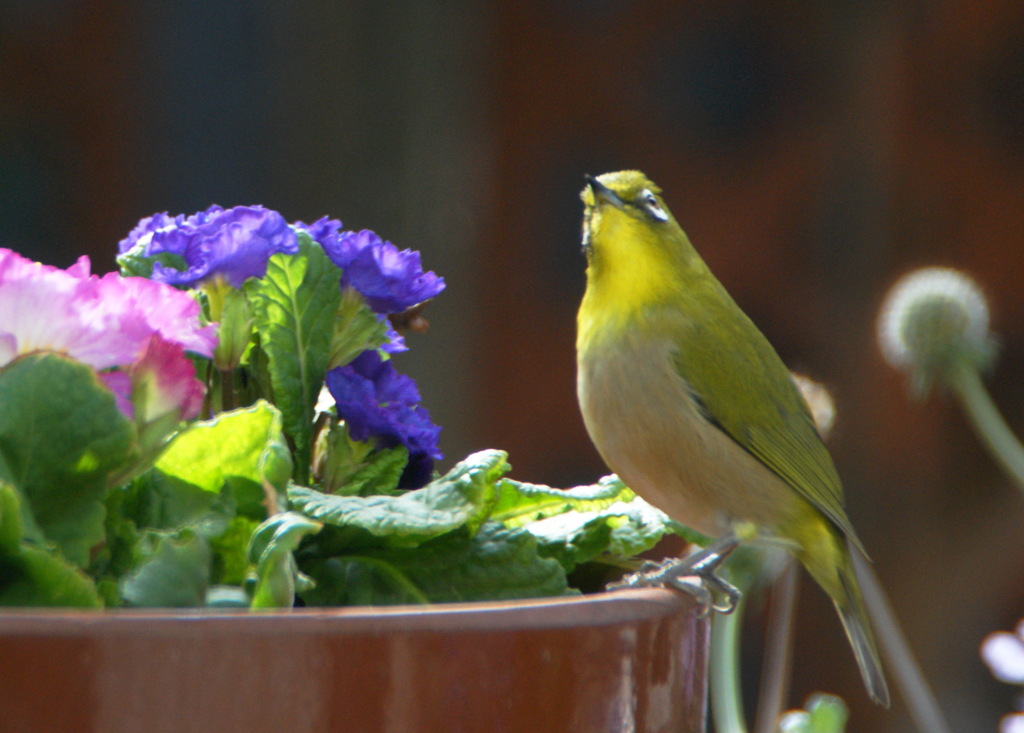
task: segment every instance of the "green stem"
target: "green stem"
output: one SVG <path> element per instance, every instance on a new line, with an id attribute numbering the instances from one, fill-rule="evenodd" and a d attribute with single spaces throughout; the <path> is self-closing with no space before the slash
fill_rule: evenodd
<path id="1" fill-rule="evenodd" d="M 855 550 L 851 555 L 871 621 L 878 636 L 880 649 L 894 677 L 917 729 L 923 733 L 950 733 L 951 729 L 947 723 L 935 697 L 908 643 L 894 611 L 870 562 Z"/>
<path id="2" fill-rule="evenodd" d="M 218 374 L 220 379 L 221 391 L 222 410 L 227 411 L 235 409 L 236 405 L 236 400 L 234 388 L 234 370 L 218 370 Z"/>
<path id="3" fill-rule="evenodd" d="M 952 371 L 949 376 L 949 383 L 959 398 L 969 421 L 994 458 L 1024 491 L 1024 449 L 1003 418 L 982 381 L 978 370 L 966 365 Z"/>
<path id="4" fill-rule="evenodd" d="M 710 689 L 712 717 L 714 721 L 716 733 L 747 733 L 743 710 L 739 658 L 739 640 L 742 615 L 746 599 L 741 599 L 734 611 L 729 615 L 717 614 L 713 620 L 710 645 Z"/>
<path id="5" fill-rule="evenodd" d="M 762 664 L 761 683 L 756 713 L 755 733 L 774 733 L 784 710 L 789 688 L 789 680 L 792 658 L 795 616 L 799 581 L 799 567 L 792 557 L 786 556 L 784 566 L 772 589 L 770 602 L 764 660 Z"/>
<path id="6" fill-rule="evenodd" d="M 218 412 L 219 404 L 219 386 L 217 374 L 217 370 L 213 367 L 212 361 L 206 361 L 205 366 L 204 381 L 207 388 L 204 398 L 203 411 L 202 416 L 206 418 L 210 417 Z"/>

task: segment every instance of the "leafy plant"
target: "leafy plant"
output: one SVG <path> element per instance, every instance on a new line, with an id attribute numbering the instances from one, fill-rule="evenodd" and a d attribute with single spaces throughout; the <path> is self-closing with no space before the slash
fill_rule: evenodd
<path id="1" fill-rule="evenodd" d="M 685 531 L 610 476 L 591 486 L 563 490 L 511 480 L 505 452 L 478 451 L 439 475 L 439 428 L 433 424 L 413 380 L 395 370 L 393 358 L 408 349 L 393 324 L 417 320 L 423 304 L 444 290 L 444 280 L 421 267 L 419 253 L 399 250 L 370 231 L 346 232 L 336 220 L 288 224 L 278 213 L 259 207 L 212 208 L 188 217 L 159 214 L 143 220 L 120 245 L 121 274 L 91 275 L 86 257 L 65 271 L 31 262 L 8 250 L 0 250 L 0 523 L 0 605 L 283 607 L 305 605 L 420 603 L 556 596 L 581 592 L 588 569 L 616 568 L 669 534 Z"/>

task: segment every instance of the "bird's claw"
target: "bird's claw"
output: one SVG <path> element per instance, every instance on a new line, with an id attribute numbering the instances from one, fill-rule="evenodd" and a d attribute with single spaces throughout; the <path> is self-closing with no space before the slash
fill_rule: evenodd
<path id="1" fill-rule="evenodd" d="M 733 613 L 741 598 L 740 590 L 717 574 L 718 568 L 737 546 L 736 539 L 728 539 L 711 545 L 685 558 L 672 558 L 659 563 L 645 562 L 639 570 L 608 586 L 612 589 L 665 586 L 672 587 L 692 595 L 701 607 L 701 617 L 706 616 L 712 610 L 725 614 Z"/>

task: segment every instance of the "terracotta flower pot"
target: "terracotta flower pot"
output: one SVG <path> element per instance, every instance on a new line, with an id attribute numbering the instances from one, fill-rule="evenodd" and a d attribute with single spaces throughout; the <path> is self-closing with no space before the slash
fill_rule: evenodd
<path id="1" fill-rule="evenodd" d="M 460 732 L 704 732 L 705 726 L 706 672 L 708 625 L 689 596 L 659 589 L 614 592 L 580 598 L 416 607 L 309 609 L 273 613 L 108 611 L 101 613 L 50 611 L 0 611 L 0 731 L 249 731 Z"/>

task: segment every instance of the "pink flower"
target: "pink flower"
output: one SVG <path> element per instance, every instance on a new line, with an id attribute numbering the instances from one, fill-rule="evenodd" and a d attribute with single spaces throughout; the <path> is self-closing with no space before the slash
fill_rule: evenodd
<path id="1" fill-rule="evenodd" d="M 0 365 L 6 364 L 18 355 L 41 350 L 59 351 L 98 368 L 104 368 L 131 361 L 134 355 L 130 345 L 126 351 L 123 338 L 112 325 L 112 319 L 97 311 L 92 302 L 88 259 L 83 257 L 67 271 L 30 261 L 9 250 L 0 250 Z"/>
<path id="2" fill-rule="evenodd" d="M 116 273 L 109 273 L 97 281 L 97 296 L 104 308 L 122 314 L 121 330 L 132 331 L 143 346 L 155 332 L 167 341 L 180 345 L 184 349 L 210 358 L 216 343 L 216 326 L 199 327 L 200 305 L 192 296 L 171 286 L 140 277 L 122 277 Z"/>
<path id="3" fill-rule="evenodd" d="M 0 249 L 0 367 L 19 355 L 44 350 L 60 352 L 100 370 L 132 364 L 155 333 L 185 349 L 210 357 L 215 343 L 215 326 L 200 327 L 200 306 L 189 294 L 142 278 L 124 278 L 114 273 L 101 278 L 91 274 L 88 257 L 81 257 L 76 264 L 66 270 L 34 262 L 6 249 Z"/>
<path id="4" fill-rule="evenodd" d="M 173 413 L 175 421 L 192 418 L 199 414 L 203 402 L 204 384 L 195 378 L 195 369 L 191 361 L 185 357 L 185 351 L 181 345 L 166 341 L 159 335 L 154 334 L 144 349 L 142 356 L 128 370 L 131 386 L 131 399 L 135 419 L 138 424 L 152 424 Z"/>
<path id="5" fill-rule="evenodd" d="M 114 394 L 118 409 L 125 415 L 131 418 L 134 412 L 131 399 L 132 389 L 131 377 L 126 372 L 118 371 L 106 372 L 99 375 L 106 385 Z"/>
<path id="6" fill-rule="evenodd" d="M 33 262 L 11 251 L 0 248 L 0 369 L 19 355 L 40 351 L 54 351 L 96 368 L 116 397 L 120 410 L 143 426 L 167 417 L 175 422 L 193 417 L 200 411 L 204 387 L 195 377 L 195 369 L 185 352 L 191 351 L 210 358 L 216 343 L 216 326 L 201 327 L 199 305 L 192 296 L 169 285 L 113 273 L 101 277 L 91 274 L 87 256 L 66 270 Z"/>

